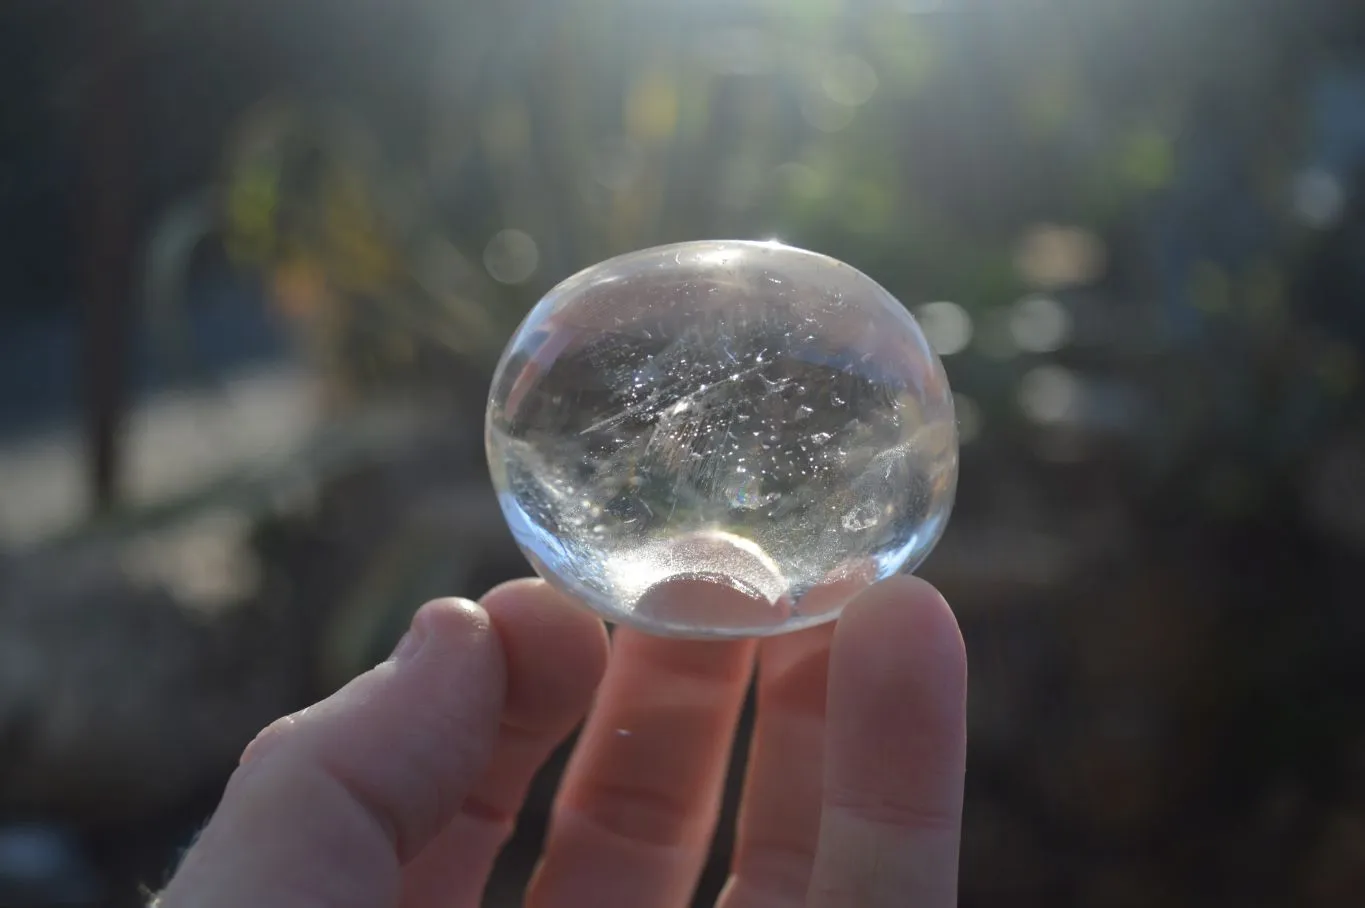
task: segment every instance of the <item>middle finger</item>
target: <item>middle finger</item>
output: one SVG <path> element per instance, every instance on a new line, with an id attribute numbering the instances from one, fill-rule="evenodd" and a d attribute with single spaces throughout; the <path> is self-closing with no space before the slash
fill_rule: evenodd
<path id="1" fill-rule="evenodd" d="M 752 670 L 754 644 L 750 641 L 717 642 L 664 639 L 622 627 L 614 634 L 613 651 L 599 695 L 568 768 L 557 799 L 543 858 L 527 894 L 528 908 L 681 908 L 689 903 L 707 855 L 716 820 L 736 724 Z M 696 595 L 724 595 L 708 583 Z"/>

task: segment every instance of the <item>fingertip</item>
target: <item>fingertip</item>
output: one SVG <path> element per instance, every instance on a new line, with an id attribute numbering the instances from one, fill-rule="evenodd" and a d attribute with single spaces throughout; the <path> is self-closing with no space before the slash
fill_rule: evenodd
<path id="1" fill-rule="evenodd" d="M 414 614 L 408 629 L 386 662 L 378 667 L 377 671 L 398 669 L 401 679 L 407 665 L 430 653 L 445 659 L 483 663 L 498 680 L 504 672 L 488 613 L 476 603 L 460 598 L 443 598 L 424 603 Z M 373 688 L 375 672 L 366 672 L 325 700 L 275 720 L 250 741 L 239 758 L 239 765 L 245 766 L 258 760 L 283 742 L 297 741 L 300 735 L 325 736 L 339 733 L 346 725 L 327 718 L 333 715 L 353 713 L 356 707 L 355 688 Z M 386 697 L 404 688 L 386 685 Z"/>
<path id="2" fill-rule="evenodd" d="M 481 597 L 480 602 L 485 608 L 496 608 L 501 607 L 497 604 L 506 597 L 519 598 L 541 596 L 558 593 L 546 581 L 538 577 L 523 577 L 503 582 L 493 587 Z"/>
<path id="3" fill-rule="evenodd" d="M 939 591 L 927 581 L 912 575 L 896 575 L 870 587 L 851 602 L 838 622 L 833 645 L 835 658 L 874 673 L 915 671 L 918 677 L 934 679 L 948 707 L 958 704 L 965 695 L 967 680 L 967 653 L 961 630 L 952 609 Z"/>
<path id="4" fill-rule="evenodd" d="M 605 673 L 610 644 L 605 626 L 599 618 L 538 578 L 527 578 L 498 585 L 481 600 L 501 641 L 507 662 L 508 680 L 505 721 L 524 727 L 571 724 L 581 718 Z"/>
<path id="5" fill-rule="evenodd" d="M 559 624 L 568 621 L 586 627 L 603 627 L 601 620 L 586 608 L 539 577 L 524 577 L 505 582 L 494 587 L 482 596 L 479 603 L 492 615 L 517 615 L 524 619 L 538 623 Z"/>
<path id="6" fill-rule="evenodd" d="M 964 769 L 966 745 L 967 656 L 958 623 L 943 596 L 929 583 L 911 576 L 897 576 L 871 587 L 850 604 L 837 625 L 831 654 L 828 702 L 833 766 L 842 779 L 891 791 L 903 784 L 893 777 L 902 770 L 894 767 L 887 778 L 887 759 L 918 767 L 925 781 L 959 778 Z M 923 791 L 914 798 L 928 798 Z"/>
<path id="7" fill-rule="evenodd" d="M 865 611 L 893 609 L 898 613 L 928 609 L 936 613 L 947 612 L 952 624 L 957 625 L 943 596 L 932 584 L 920 577 L 909 574 L 896 574 L 869 586 L 855 597 L 846 610 L 846 614 Z"/>
<path id="8" fill-rule="evenodd" d="M 480 604 L 464 598 L 448 597 L 430 601 L 421 606 L 413 616 L 407 637 L 395 652 L 397 658 L 413 654 L 431 644 L 443 651 L 468 651 L 471 646 L 488 645 L 486 639 L 492 632 L 491 617 Z"/>

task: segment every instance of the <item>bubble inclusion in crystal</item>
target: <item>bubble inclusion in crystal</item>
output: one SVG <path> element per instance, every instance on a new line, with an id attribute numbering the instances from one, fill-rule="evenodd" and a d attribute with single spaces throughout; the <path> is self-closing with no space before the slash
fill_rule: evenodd
<path id="1" fill-rule="evenodd" d="M 941 537 L 952 508 L 957 482 L 958 442 L 951 392 L 941 363 L 905 307 L 865 274 L 833 258 L 775 243 L 706 240 L 642 250 L 603 262 L 562 281 L 539 302 L 511 340 L 494 375 L 486 422 L 486 446 L 493 482 L 513 536 L 540 575 L 609 620 L 661 635 L 703 638 L 769 636 L 832 621 L 855 594 L 874 581 L 918 567 Z"/>

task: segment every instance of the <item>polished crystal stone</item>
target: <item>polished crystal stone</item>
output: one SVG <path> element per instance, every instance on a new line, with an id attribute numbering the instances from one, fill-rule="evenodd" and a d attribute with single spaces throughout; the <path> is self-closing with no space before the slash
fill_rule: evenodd
<path id="1" fill-rule="evenodd" d="M 945 530 L 956 491 L 958 448 L 952 397 L 943 367 L 907 309 L 867 275 L 833 258 L 775 243 L 706 241 L 647 249 L 602 262 L 559 283 L 539 302 L 513 337 L 494 376 L 487 415 L 486 445 L 493 480 L 512 533 L 538 574 L 609 620 L 670 637 L 749 637 L 782 633 L 834 620 L 851 597 L 873 581 L 918 567 Z"/>

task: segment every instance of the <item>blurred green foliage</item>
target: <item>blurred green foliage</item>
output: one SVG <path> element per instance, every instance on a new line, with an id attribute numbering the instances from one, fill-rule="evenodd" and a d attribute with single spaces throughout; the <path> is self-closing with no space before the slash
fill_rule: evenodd
<path id="1" fill-rule="evenodd" d="M 486 365 L 539 293 L 575 270 L 622 251 L 674 240 L 718 236 L 772 237 L 821 250 L 865 269 L 911 306 L 946 299 L 966 311 L 973 342 L 947 362 L 956 389 L 968 399 L 980 445 L 1007 451 L 1047 449 L 1046 460 L 1119 457 L 1139 502 L 1181 502 L 1181 510 L 1243 512 L 1295 469 L 1356 405 L 1361 375 L 1359 337 L 1342 336 L 1304 278 L 1332 230 L 1304 224 L 1293 204 L 1295 182 L 1312 160 L 1314 88 L 1333 59 L 1330 7 L 1305 9 L 1285 1 L 918 4 L 883 0 L 666 4 L 636 0 L 531 1 L 492 8 L 433 3 L 408 10 L 410 48 L 376 42 L 342 62 L 356 73 L 335 92 L 319 77 L 297 92 L 273 91 L 243 117 L 228 144 L 222 205 L 225 246 L 238 262 L 267 271 L 276 299 L 341 385 L 408 378 L 423 347 Z M 1070 327 L 1064 341 L 1044 350 L 1020 349 L 1007 327 L 1029 294 L 1060 300 Z M 260 8 L 255 13 L 345 35 L 375 24 L 354 10 L 326 21 Z M 1024 386 L 1041 394 L 1042 408 L 1019 405 Z"/>

